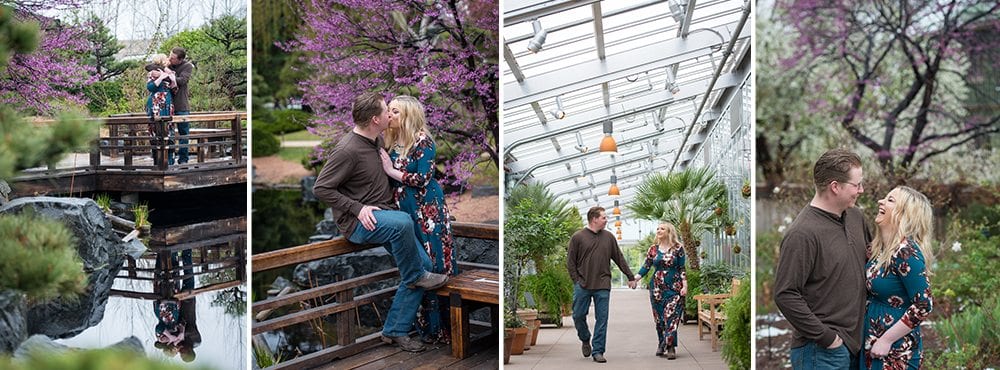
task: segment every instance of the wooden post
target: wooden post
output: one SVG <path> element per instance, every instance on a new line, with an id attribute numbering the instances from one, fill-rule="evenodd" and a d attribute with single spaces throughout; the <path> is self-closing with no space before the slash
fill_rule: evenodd
<path id="1" fill-rule="evenodd" d="M 133 165 L 133 159 L 134 151 L 132 147 L 136 142 L 132 139 L 126 139 L 124 142 L 125 147 L 124 154 L 124 164 L 129 171 Z M 130 124 L 126 126 L 128 128 L 126 134 L 130 138 L 135 136 L 135 132 L 133 129 L 133 125 Z"/>
<path id="2" fill-rule="evenodd" d="M 469 313 L 464 309 L 462 299 L 460 293 L 452 292 L 450 295 L 450 306 L 452 333 L 452 353 L 455 358 L 462 359 L 467 358 L 467 348 L 469 344 Z"/>
<path id="3" fill-rule="evenodd" d="M 355 314 L 356 309 L 352 310 L 347 310 L 336 314 L 337 336 L 337 341 L 338 345 L 345 346 L 355 343 L 355 340 L 353 330 Z M 347 289 L 337 294 L 337 302 L 340 304 L 346 304 L 354 300 L 354 296 L 353 289 Z"/>
<path id="4" fill-rule="evenodd" d="M 100 142 L 100 135 L 98 135 L 98 138 L 92 142 L 91 146 L 90 155 L 90 167 L 95 169 L 99 169 L 101 163 Z"/>
<path id="5" fill-rule="evenodd" d="M 232 150 L 232 157 L 236 163 L 242 163 L 242 143 L 241 126 L 239 116 L 240 115 L 236 115 L 233 119 L 231 125 L 232 133 L 234 138 L 234 142 Z"/>
<path id="6" fill-rule="evenodd" d="M 119 134 L 118 125 L 108 124 L 109 132 L 109 137 L 115 137 L 120 136 Z M 109 148 L 109 157 L 113 159 L 118 157 L 118 152 L 119 148 Z M 108 144 L 113 145 L 117 144 L 117 139 L 116 138 L 113 143 L 110 139 Z"/>
<path id="7" fill-rule="evenodd" d="M 166 128 L 166 122 L 162 116 L 154 123 L 158 138 L 157 142 L 159 147 L 153 149 L 156 150 L 160 153 L 155 164 L 159 170 L 166 171 L 168 164 L 168 149 L 167 147 L 170 142 L 169 140 L 169 133 Z"/>

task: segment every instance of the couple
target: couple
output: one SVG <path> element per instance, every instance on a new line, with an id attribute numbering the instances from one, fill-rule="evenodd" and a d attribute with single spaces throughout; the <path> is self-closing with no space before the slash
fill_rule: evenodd
<path id="1" fill-rule="evenodd" d="M 160 136 L 155 125 L 162 116 L 169 116 L 190 115 L 190 110 L 188 85 L 195 66 L 186 60 L 186 50 L 180 47 L 176 47 L 172 49 L 169 57 L 163 54 L 157 54 L 152 57 L 151 62 L 144 67 L 147 72 L 147 82 L 146 87 L 150 94 L 146 102 L 146 113 L 150 120 L 149 131 L 150 135 L 155 138 Z M 187 146 L 182 146 L 178 152 L 178 164 L 188 163 L 189 155 Z M 178 122 L 176 126 L 180 135 L 187 136 L 190 131 L 190 122 Z M 167 136 L 173 136 L 174 124 L 171 120 L 167 125 L 166 130 Z M 174 165 L 173 151 L 171 148 L 168 152 L 168 165 Z M 188 144 L 188 139 L 184 138 L 179 140 L 179 144 L 184 145 Z M 155 145 L 162 143 L 163 139 L 154 139 Z M 158 154 L 154 147 L 153 151 L 154 163 Z"/>
<path id="2" fill-rule="evenodd" d="M 794 340 L 791 351 L 792 366 L 796 369 L 845 369 L 849 368 L 884 369 L 920 368 L 922 357 L 920 324 L 933 309 L 928 277 L 931 265 L 932 207 L 924 194 L 905 186 L 896 187 L 878 202 L 874 239 L 861 211 L 853 206 L 863 190 L 862 162 L 857 154 L 843 149 L 833 149 L 823 154 L 814 165 L 815 194 L 810 204 L 801 211 L 783 237 L 775 281 L 775 303 L 794 329 Z"/>
<path id="3" fill-rule="evenodd" d="M 330 206 L 340 231 L 351 243 L 384 245 L 391 253 L 399 270 L 401 281 L 387 315 L 381 337 L 384 342 L 398 344 L 403 350 L 417 352 L 425 350 L 424 344 L 408 336 L 415 323 L 423 343 L 449 342 L 448 308 L 433 291 L 447 283 L 449 276 L 458 274 L 456 252 L 452 247 L 452 234 L 449 214 L 442 189 L 433 176 L 436 146 L 427 131 L 423 105 L 411 96 L 398 96 L 388 105 L 381 94 L 369 92 L 359 96 L 353 101 L 352 114 L 355 127 L 340 139 L 333 149 L 317 179 L 313 191 L 318 198 Z"/>
<path id="4" fill-rule="evenodd" d="M 606 363 L 605 350 L 611 281 L 610 261 L 614 261 L 625 275 L 631 277 L 627 285 L 634 290 L 642 277 L 653 268 L 653 278 L 649 286 L 651 303 L 658 337 L 657 356 L 666 355 L 668 360 L 676 359 L 677 328 L 683 319 L 685 297 L 687 293 L 687 283 L 685 271 L 685 253 L 672 224 L 662 223 L 656 228 L 656 243 L 648 249 L 645 261 L 638 274 L 633 275 L 612 233 L 604 229 L 607 223 L 605 209 L 601 207 L 592 207 L 587 214 L 588 225 L 573 235 L 568 248 L 567 268 L 574 283 L 573 304 L 573 318 L 578 337 L 582 343 L 581 351 L 584 357 L 592 357 L 595 362 Z M 592 299 L 594 303 L 596 320 L 592 339 L 586 319 Z"/>

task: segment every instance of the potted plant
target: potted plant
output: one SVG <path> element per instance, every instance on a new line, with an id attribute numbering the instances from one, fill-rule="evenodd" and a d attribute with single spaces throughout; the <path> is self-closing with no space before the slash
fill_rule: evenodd
<path id="1" fill-rule="evenodd" d="M 505 327 L 513 330 L 513 338 L 511 342 L 510 351 L 511 355 L 523 355 L 525 339 L 527 338 L 528 330 L 525 326 L 525 324 L 518 315 L 511 311 L 508 311 L 505 315 Z"/>
<path id="2" fill-rule="evenodd" d="M 538 336 L 542 322 L 543 321 L 539 319 L 535 319 L 532 327 L 530 345 L 532 346 L 536 345 Z"/>
<path id="3" fill-rule="evenodd" d="M 750 198 L 751 194 L 751 190 L 752 190 L 748 179 L 746 179 L 743 184 L 742 189 L 742 196 L 745 198 Z"/>
<path id="4" fill-rule="evenodd" d="M 511 328 L 505 328 L 504 333 L 504 364 L 509 364 L 510 360 L 512 344 L 514 337 L 514 330 Z"/>
<path id="5" fill-rule="evenodd" d="M 523 323 L 527 331 L 526 335 L 526 339 L 524 343 L 524 350 L 529 350 L 534 341 L 530 339 L 537 337 L 537 331 L 534 324 L 538 316 L 538 311 L 534 309 L 519 309 L 516 313 L 521 322 Z"/>

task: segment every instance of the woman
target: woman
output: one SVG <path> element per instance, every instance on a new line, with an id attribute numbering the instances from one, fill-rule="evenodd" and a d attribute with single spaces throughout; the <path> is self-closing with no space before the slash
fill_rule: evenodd
<path id="1" fill-rule="evenodd" d="M 458 274 L 455 251 L 452 247 L 452 233 L 449 214 L 442 189 L 434 177 L 436 146 L 427 131 L 423 105 L 415 98 L 406 95 L 397 97 L 388 104 L 392 117 L 385 135 L 385 144 L 389 152 L 382 151 L 383 167 L 396 189 L 395 198 L 400 210 L 410 214 L 414 222 L 417 239 L 425 249 L 432 262 L 431 272 L 454 275 Z M 448 329 L 448 305 L 433 292 L 426 292 L 417 320 L 418 331 L 425 343 L 450 343 L 450 333 Z"/>
<path id="2" fill-rule="evenodd" d="M 673 224 L 663 222 L 656 228 L 656 243 L 649 248 L 644 264 L 635 277 L 635 281 L 642 278 L 651 268 L 655 271 L 649 286 L 652 309 L 659 341 L 656 352 L 656 356 L 662 356 L 666 350 L 668 360 L 676 359 L 677 329 L 683 318 L 685 297 L 687 293 L 687 284 L 685 268 L 685 254 L 682 246 L 677 239 L 677 234 Z"/>
<path id="3" fill-rule="evenodd" d="M 919 325 L 932 310 L 932 300 L 928 277 L 930 270 L 932 254 L 930 248 L 932 229 L 932 211 L 930 202 L 924 195 L 909 187 L 901 186 L 889 192 L 884 199 L 880 200 L 876 219 L 876 237 L 869 246 L 866 269 L 867 287 L 867 299 L 863 341 L 864 353 L 860 360 L 862 367 L 870 369 L 920 369 L 922 358 L 921 334 Z"/>
<path id="4" fill-rule="evenodd" d="M 174 115 L 171 89 L 175 84 L 175 74 L 169 70 L 169 59 L 163 54 L 153 55 L 152 62 L 144 67 L 148 71 L 146 88 L 150 93 L 146 103 L 146 111 L 150 121 L 148 129 L 151 136 L 153 145 L 163 145 L 163 140 L 159 139 L 162 135 L 157 126 L 160 117 Z M 165 131 L 166 137 L 172 136 L 173 128 L 173 122 L 168 122 Z M 159 151 L 155 147 L 151 152 L 155 162 Z M 172 152 L 169 156 L 169 164 L 173 164 Z"/>

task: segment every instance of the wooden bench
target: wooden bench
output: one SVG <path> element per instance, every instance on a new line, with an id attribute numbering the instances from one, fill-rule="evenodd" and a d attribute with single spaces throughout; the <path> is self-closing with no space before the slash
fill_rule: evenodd
<path id="1" fill-rule="evenodd" d="M 488 347 L 495 345 L 499 330 L 499 276 L 498 271 L 478 269 L 461 272 L 458 276 L 452 276 L 447 284 L 435 292 L 440 295 L 449 297 L 450 305 L 452 354 L 455 358 L 464 359 L 474 353 L 473 347 Z M 489 305 L 493 331 L 487 338 L 494 338 L 485 340 L 478 344 L 471 343 L 469 313 L 475 309 L 481 308 L 483 304 Z"/>
<path id="2" fill-rule="evenodd" d="M 703 334 L 711 334 L 712 346 L 713 352 L 718 350 L 719 332 L 726 319 L 725 313 L 719 309 L 721 304 L 737 293 L 740 283 L 740 279 L 733 279 L 730 293 L 714 294 L 700 294 L 693 297 L 697 302 L 697 319 L 699 340 L 703 340 Z M 707 327 L 708 331 L 704 331 Z"/>

